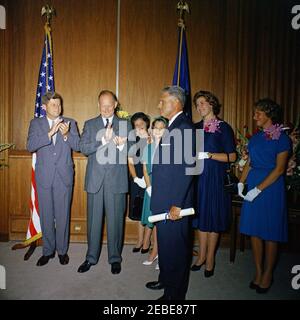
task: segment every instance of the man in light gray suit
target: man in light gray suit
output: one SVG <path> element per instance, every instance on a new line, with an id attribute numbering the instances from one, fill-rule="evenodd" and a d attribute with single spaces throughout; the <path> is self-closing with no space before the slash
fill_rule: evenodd
<path id="1" fill-rule="evenodd" d="M 128 191 L 128 180 L 127 151 L 128 145 L 127 138 L 131 127 L 129 121 L 118 118 L 115 114 L 115 110 L 118 104 L 117 98 L 114 93 L 108 90 L 100 91 L 98 98 L 98 106 L 100 110 L 100 115 L 85 122 L 83 132 L 80 141 L 80 151 L 88 157 L 85 181 L 85 191 L 87 191 L 88 231 L 88 249 L 85 260 L 78 270 L 81 273 L 88 271 L 92 265 L 95 265 L 99 259 L 101 248 L 100 243 L 104 211 L 106 216 L 107 232 L 108 254 L 108 261 L 111 266 L 111 273 L 118 274 L 121 270 L 123 233 L 126 201 L 126 194 Z"/>
<path id="2" fill-rule="evenodd" d="M 40 218 L 43 241 L 43 256 L 38 260 L 37 265 L 40 266 L 47 264 L 50 258 L 54 258 L 56 249 L 61 264 L 65 265 L 69 262 L 69 258 L 67 254 L 69 237 L 70 208 L 73 186 L 74 167 L 71 150 L 79 151 L 79 137 L 76 122 L 72 119 L 60 116 L 62 111 L 62 97 L 58 94 L 54 92 L 49 92 L 42 97 L 43 106 L 46 111 L 46 116 L 42 118 L 34 118 L 30 124 L 27 142 L 27 149 L 31 152 L 36 152 L 35 176 L 37 189 Z"/>

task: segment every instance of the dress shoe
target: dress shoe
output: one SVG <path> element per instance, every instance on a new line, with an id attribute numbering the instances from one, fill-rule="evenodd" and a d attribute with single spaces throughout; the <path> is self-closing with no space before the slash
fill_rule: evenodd
<path id="1" fill-rule="evenodd" d="M 60 264 L 65 265 L 69 263 L 69 258 L 68 254 L 63 254 L 65 255 L 58 255 L 59 257 Z"/>
<path id="2" fill-rule="evenodd" d="M 163 295 L 156 300 L 159 301 L 163 301 L 168 300 L 172 300 L 171 297 L 168 296 L 164 294 L 165 295 Z"/>
<path id="3" fill-rule="evenodd" d="M 115 262 L 111 264 L 111 273 L 114 274 L 119 274 L 121 271 L 121 264 L 119 262 Z"/>
<path id="4" fill-rule="evenodd" d="M 256 293 L 262 294 L 266 294 L 269 290 L 271 287 L 273 283 L 273 279 L 272 279 L 270 284 L 269 286 L 265 288 L 261 287 L 258 285 L 257 284 Z"/>
<path id="5" fill-rule="evenodd" d="M 78 269 L 78 272 L 81 273 L 87 272 L 93 264 L 92 265 L 89 261 L 85 260 L 87 261 L 84 261 L 84 263 L 82 263 Z"/>
<path id="6" fill-rule="evenodd" d="M 133 253 L 139 252 L 142 248 L 142 246 L 138 247 L 134 247 L 132 250 Z"/>
<path id="7" fill-rule="evenodd" d="M 145 260 L 143 263 L 143 265 L 151 265 L 158 257 L 158 255 L 156 255 L 153 260 Z"/>
<path id="8" fill-rule="evenodd" d="M 205 263 L 205 260 L 202 264 L 198 265 L 194 264 L 194 266 L 193 264 L 190 270 L 193 271 L 199 271 L 201 268 Z"/>
<path id="9" fill-rule="evenodd" d="M 36 265 L 38 266 L 42 266 L 47 264 L 49 260 L 50 259 L 54 258 L 55 254 L 55 251 L 53 254 L 46 256 L 43 255 L 43 256 L 38 259 L 40 260 L 38 260 Z"/>
<path id="10" fill-rule="evenodd" d="M 214 268 L 215 268 L 214 266 L 212 270 L 209 270 L 205 269 L 204 274 L 204 275 L 206 278 L 210 277 L 214 275 Z"/>
<path id="11" fill-rule="evenodd" d="M 151 244 L 150 244 L 148 248 L 147 249 L 143 249 L 142 247 L 141 251 L 141 254 L 144 254 L 149 252 Z"/>
<path id="12" fill-rule="evenodd" d="M 163 284 L 161 282 L 157 281 L 154 281 L 146 283 L 146 287 L 149 289 L 156 290 L 160 290 L 164 288 Z"/>
<path id="13" fill-rule="evenodd" d="M 251 281 L 249 284 L 249 288 L 255 290 L 259 287 L 259 285 L 254 283 L 254 281 Z"/>

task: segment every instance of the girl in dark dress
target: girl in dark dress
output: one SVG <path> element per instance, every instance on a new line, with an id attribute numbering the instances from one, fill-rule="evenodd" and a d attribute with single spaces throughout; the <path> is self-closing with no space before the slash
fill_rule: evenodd
<path id="1" fill-rule="evenodd" d="M 203 171 L 197 178 L 196 189 L 196 216 L 193 220 L 193 227 L 197 229 L 197 233 L 199 244 L 199 250 L 198 257 L 191 269 L 193 271 L 198 271 L 205 263 L 205 276 L 210 278 L 214 273 L 216 247 L 219 237 L 220 232 L 224 231 L 229 227 L 231 207 L 231 196 L 224 191 L 224 178 L 229 156 L 230 162 L 234 162 L 236 158 L 234 135 L 233 131 L 229 124 L 217 117 L 220 111 L 220 105 L 218 99 L 212 93 L 205 91 L 198 91 L 194 97 L 194 103 L 197 110 L 202 117 L 202 121 L 196 124 L 196 129 L 204 129 L 204 152 L 199 152 L 198 159 L 204 161 L 204 167 Z"/>
<path id="2" fill-rule="evenodd" d="M 135 132 L 136 140 L 136 144 L 130 148 L 128 155 L 128 162 L 130 177 L 130 187 L 129 210 L 129 218 L 133 220 L 139 221 L 138 226 L 138 237 L 136 246 L 133 248 L 133 252 L 137 252 L 146 253 L 149 251 L 150 243 L 149 239 L 147 243 L 143 243 L 145 227 L 140 223 L 143 206 L 143 202 L 146 185 L 143 174 L 143 166 L 141 161 L 144 149 L 148 142 L 149 137 L 148 130 L 150 126 L 150 119 L 145 113 L 141 112 L 136 112 L 131 118 L 132 127 L 134 128 Z M 151 237 L 146 237 L 148 239 Z"/>

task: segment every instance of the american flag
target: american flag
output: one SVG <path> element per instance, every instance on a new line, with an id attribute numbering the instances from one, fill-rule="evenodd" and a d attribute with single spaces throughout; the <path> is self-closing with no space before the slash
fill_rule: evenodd
<path id="1" fill-rule="evenodd" d="M 37 88 L 36 93 L 36 98 L 34 112 L 34 117 L 43 117 L 46 115 L 46 111 L 42 106 L 42 96 L 49 91 L 55 91 L 53 62 L 52 47 L 51 32 L 50 28 L 46 23 L 45 28 L 45 39 L 41 61 L 39 72 Z M 30 207 L 31 215 L 28 227 L 25 243 L 27 245 L 36 240 L 42 237 L 40 222 L 39 210 L 38 201 L 37 191 L 35 177 L 35 173 L 36 153 L 33 153 L 32 158 L 31 186 L 31 192 Z"/>

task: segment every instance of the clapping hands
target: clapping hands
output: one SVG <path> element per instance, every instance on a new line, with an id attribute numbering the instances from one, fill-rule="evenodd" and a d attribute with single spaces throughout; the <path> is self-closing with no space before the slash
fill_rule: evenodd
<path id="1" fill-rule="evenodd" d="M 59 118 L 52 126 L 49 132 L 48 131 L 48 135 L 49 139 L 51 139 L 53 135 L 57 133 L 61 124 L 63 120 L 64 119 Z"/>
<path id="2" fill-rule="evenodd" d="M 58 127 L 60 131 L 63 136 L 66 136 L 70 129 L 70 121 L 66 122 L 60 122 L 59 127 Z"/>

